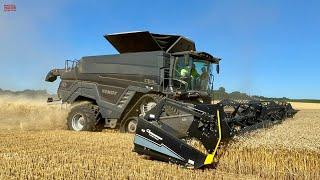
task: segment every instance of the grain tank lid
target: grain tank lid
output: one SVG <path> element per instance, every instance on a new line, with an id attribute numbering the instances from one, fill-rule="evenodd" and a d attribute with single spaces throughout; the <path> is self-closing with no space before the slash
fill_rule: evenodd
<path id="1" fill-rule="evenodd" d="M 137 32 L 120 33 L 105 35 L 104 37 L 113 45 L 115 49 L 117 49 L 119 53 L 141 52 L 156 51 L 163 51 L 171 53 L 178 52 L 196 50 L 194 42 L 182 36 L 176 35 L 155 34 L 147 31 L 141 31 Z"/>

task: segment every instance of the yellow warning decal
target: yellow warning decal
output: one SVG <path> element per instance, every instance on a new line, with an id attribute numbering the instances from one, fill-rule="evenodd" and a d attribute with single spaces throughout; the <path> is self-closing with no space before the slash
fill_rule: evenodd
<path id="1" fill-rule="evenodd" d="M 218 141 L 213 152 L 213 153 L 207 155 L 207 156 L 204 162 L 204 165 L 212 164 L 214 159 L 214 157 L 219 146 L 221 139 L 221 133 L 220 118 L 220 114 L 218 109 L 217 112 L 217 117 L 218 133 Z"/>

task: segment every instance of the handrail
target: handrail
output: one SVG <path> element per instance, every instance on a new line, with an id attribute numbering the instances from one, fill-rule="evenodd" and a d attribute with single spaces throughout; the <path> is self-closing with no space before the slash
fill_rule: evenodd
<path id="1" fill-rule="evenodd" d="M 68 71 L 72 70 L 79 64 L 79 60 L 66 60 L 65 63 L 65 70 Z M 71 63 L 71 66 L 68 64 Z"/>
<path id="2" fill-rule="evenodd" d="M 162 88 L 164 93 L 165 91 L 164 80 L 171 80 L 169 79 L 176 81 L 178 81 L 185 85 L 186 89 L 187 88 L 189 84 L 187 84 L 189 83 L 180 79 L 173 78 L 171 77 L 172 78 L 168 77 L 163 77 L 165 76 L 163 75 L 161 78 L 162 78 L 162 83 L 163 81 Z M 170 71 L 170 68 L 164 68 L 165 67 L 161 68 L 161 70 L 163 69 L 164 71 L 164 73 L 165 75 L 166 72 L 165 71 Z M 178 89 L 179 91 L 182 87 L 182 86 L 181 83 Z M 176 70 L 175 70 L 175 71 L 179 72 Z"/>

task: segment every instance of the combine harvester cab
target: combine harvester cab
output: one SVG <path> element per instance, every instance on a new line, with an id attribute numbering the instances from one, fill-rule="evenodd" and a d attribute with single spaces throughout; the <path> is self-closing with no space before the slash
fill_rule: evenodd
<path id="1" fill-rule="evenodd" d="M 257 102 L 239 103 L 228 101 L 216 104 L 208 104 L 194 105 L 182 103 L 171 99 L 163 98 L 158 104 L 143 117 L 138 117 L 137 128 L 134 141 L 134 151 L 142 155 L 147 155 L 154 159 L 173 163 L 192 168 L 200 168 L 213 163 L 219 147 L 222 142 L 226 143 L 235 135 L 250 131 L 256 129 L 270 126 L 276 123 L 282 122 L 285 118 L 293 116 L 297 111 L 293 109 L 289 103 L 282 104 L 271 101 L 267 102 Z M 179 111 L 179 115 L 169 116 L 163 115 L 167 107 L 175 108 Z M 188 144 L 188 140 L 196 140 L 201 143 L 205 150 L 200 150 Z M 230 107 L 234 108 L 232 112 L 226 112 L 225 109 Z"/>

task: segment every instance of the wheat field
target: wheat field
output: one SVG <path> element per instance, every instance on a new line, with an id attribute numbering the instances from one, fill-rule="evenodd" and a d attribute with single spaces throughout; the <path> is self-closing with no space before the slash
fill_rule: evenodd
<path id="1" fill-rule="evenodd" d="M 41 100 L 35 99 L 4 97 L 0 97 L 0 179 L 320 179 L 320 136 L 319 132 L 320 108 L 316 109 L 314 105 L 293 104 L 295 108 L 298 105 L 300 110 L 295 118 L 287 120 L 281 124 L 236 138 L 228 144 L 219 149 L 219 162 L 214 166 L 199 170 L 186 169 L 177 165 L 151 160 L 132 152 L 133 144 L 133 134 L 122 134 L 116 131 L 106 131 L 97 133 L 87 132 L 73 132 L 66 130 L 65 121 L 67 110 L 59 105 L 49 106 Z"/>

